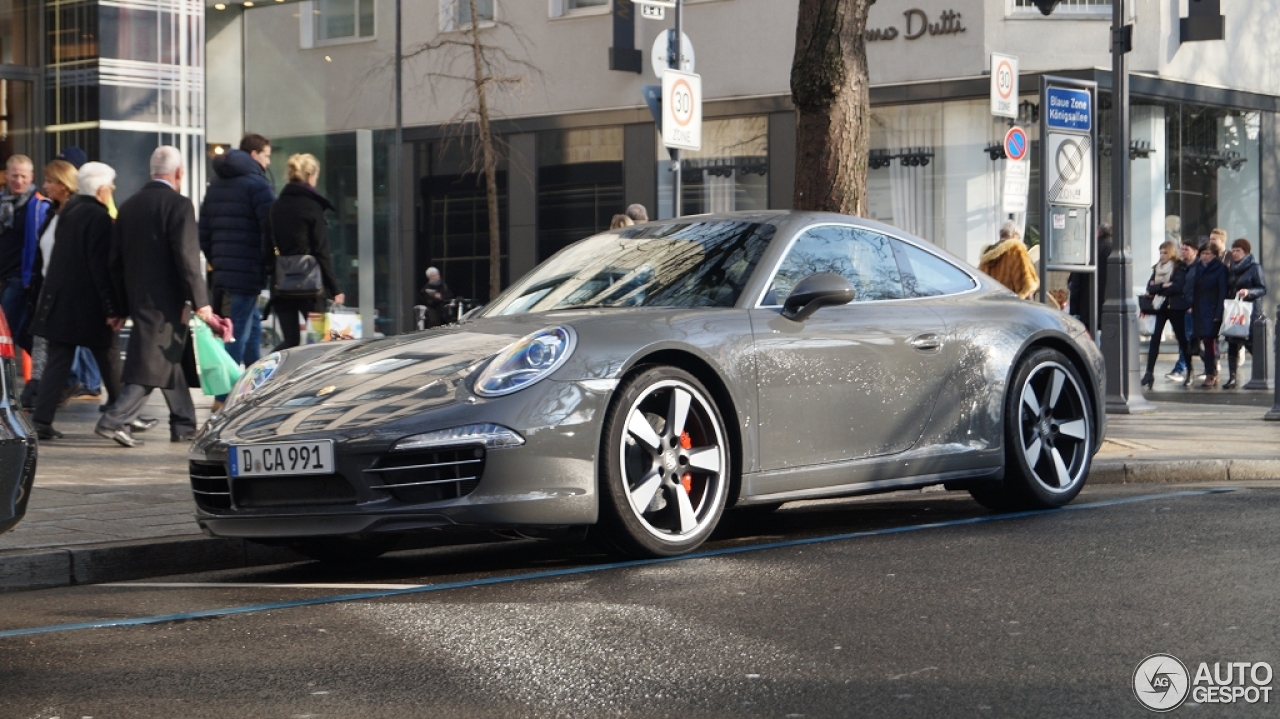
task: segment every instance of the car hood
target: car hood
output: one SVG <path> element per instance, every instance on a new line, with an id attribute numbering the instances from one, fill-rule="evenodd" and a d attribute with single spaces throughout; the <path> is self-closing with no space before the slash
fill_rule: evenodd
<path id="1" fill-rule="evenodd" d="M 554 325 L 579 326 L 611 321 L 607 316 L 618 311 L 587 310 L 500 318 L 488 318 L 449 327 L 373 341 L 322 343 L 286 351 L 280 370 L 263 388 L 219 414 L 211 426 L 244 440 L 332 429 L 370 428 L 451 405 L 478 401 L 469 389 L 469 381 L 494 355 L 527 334 Z M 560 379 L 577 379 L 574 369 L 566 367 L 555 374 L 571 373 Z"/>

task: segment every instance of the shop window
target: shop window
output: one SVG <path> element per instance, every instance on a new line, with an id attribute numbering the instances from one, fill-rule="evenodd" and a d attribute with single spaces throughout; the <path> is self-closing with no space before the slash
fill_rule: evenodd
<path id="1" fill-rule="evenodd" d="M 1062 0 L 1053 11 L 1052 17 L 1103 17 L 1110 18 L 1112 13 L 1112 4 L 1110 0 Z M 1034 0 L 1010 0 L 1010 14 L 1021 16 L 1045 17 L 1041 11 L 1036 7 Z"/>
<path id="2" fill-rule="evenodd" d="M 482 25 L 494 22 L 495 18 L 495 0 L 440 0 L 440 31 L 445 32 L 451 32 L 467 28 L 471 23 L 473 4 L 475 16 Z"/>
<path id="3" fill-rule="evenodd" d="M 767 209 L 769 205 L 768 190 L 768 116 L 751 116 L 703 121 L 702 132 L 702 150 L 681 152 L 682 182 L 682 214 L 687 215 L 714 212 Z M 672 176 L 669 155 L 659 136 L 657 143 L 659 188 L 658 197 L 658 217 L 664 219 L 672 217 Z"/>
<path id="4" fill-rule="evenodd" d="M 0 0 L 0 63 L 19 65 L 37 65 L 39 60 L 39 12 L 40 4 L 32 0 Z"/>
<path id="5" fill-rule="evenodd" d="M 621 127 L 606 127 L 544 132 L 538 134 L 538 188 L 537 201 L 538 259 L 543 260 L 569 244 L 608 228 L 612 217 L 623 212 L 626 206 L 623 188 L 623 131 Z"/>
<path id="6" fill-rule="evenodd" d="M 550 0 L 550 16 L 559 17 L 577 14 L 581 11 L 594 14 L 606 12 L 609 5 L 609 0 Z"/>
<path id="7" fill-rule="evenodd" d="M 375 27 L 374 0 L 315 0 L 315 35 L 318 43 L 322 44 L 363 39 L 374 37 Z"/>
<path id="8" fill-rule="evenodd" d="M 427 171 L 419 181 L 419 243 L 415 254 L 414 303 L 422 300 L 417 291 L 425 282 L 424 271 L 431 266 L 437 267 L 456 297 L 469 299 L 482 304 L 489 301 L 490 236 L 486 184 L 483 174 L 476 173 L 472 142 L 454 140 L 420 145 L 418 165 Z M 508 173 L 505 163 L 500 163 L 495 174 L 498 196 L 500 235 L 500 256 L 502 285 L 506 284 L 508 261 Z"/>

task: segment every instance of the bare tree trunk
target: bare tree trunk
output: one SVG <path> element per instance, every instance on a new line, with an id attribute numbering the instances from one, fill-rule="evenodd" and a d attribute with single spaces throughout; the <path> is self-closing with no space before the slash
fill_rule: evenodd
<path id="1" fill-rule="evenodd" d="M 867 204 L 866 184 L 869 137 L 869 83 L 864 35 L 869 7 L 875 0 L 799 0 L 796 45 L 791 76 L 792 99 L 797 111 L 797 127 L 794 208 L 837 212 L 861 216 L 866 214 Z"/>
<path id="2" fill-rule="evenodd" d="M 470 35 L 474 65 L 479 135 L 483 156 L 483 170 L 485 178 L 489 229 L 489 302 L 497 297 L 501 289 L 501 234 L 496 177 L 496 153 L 490 130 L 490 120 L 485 89 L 490 79 L 485 71 L 480 34 L 480 28 L 475 6 L 475 0 L 469 0 L 470 20 Z"/>

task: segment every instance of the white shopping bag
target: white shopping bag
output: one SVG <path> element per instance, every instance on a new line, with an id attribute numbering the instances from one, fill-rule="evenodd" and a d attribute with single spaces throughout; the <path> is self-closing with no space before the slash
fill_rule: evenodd
<path id="1" fill-rule="evenodd" d="M 1139 331 L 1141 336 L 1148 337 L 1154 333 L 1156 321 L 1156 316 L 1152 314 L 1141 315 L 1139 319 Z"/>
<path id="2" fill-rule="evenodd" d="M 1250 327 L 1253 303 L 1234 299 L 1226 299 L 1224 303 L 1223 321 L 1220 336 L 1227 338 L 1248 339 L 1250 335 Z"/>

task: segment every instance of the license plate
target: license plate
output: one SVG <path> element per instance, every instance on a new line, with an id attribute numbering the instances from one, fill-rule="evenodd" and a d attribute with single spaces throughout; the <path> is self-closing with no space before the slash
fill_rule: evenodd
<path id="1" fill-rule="evenodd" d="M 335 472 L 332 440 L 318 440 L 320 441 L 276 443 L 247 446 L 231 446 L 229 453 L 230 475 L 234 477 L 286 475 L 330 474 Z"/>

